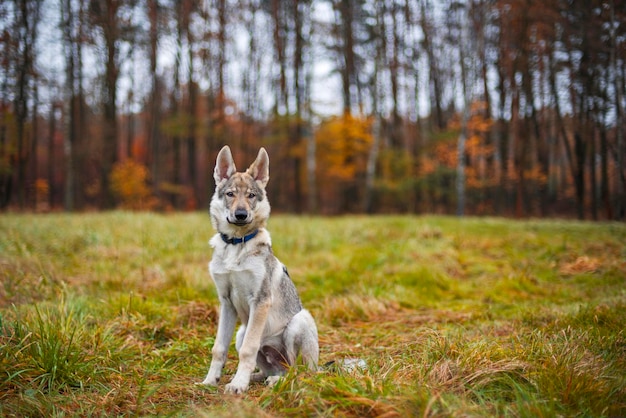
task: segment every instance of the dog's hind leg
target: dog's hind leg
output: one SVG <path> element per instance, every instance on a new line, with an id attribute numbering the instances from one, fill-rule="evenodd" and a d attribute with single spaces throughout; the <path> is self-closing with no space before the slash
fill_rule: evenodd
<path id="1" fill-rule="evenodd" d="M 298 355 L 301 354 L 304 362 L 310 370 L 317 371 L 319 356 L 319 348 L 317 328 L 314 319 L 307 310 L 303 309 L 291 319 L 284 333 L 284 341 L 287 357 L 290 364 L 294 364 Z"/>
<path id="2" fill-rule="evenodd" d="M 239 352 L 242 345 L 246 330 L 246 325 L 242 324 L 239 328 L 236 334 L 235 343 L 235 347 L 237 351 L 238 352 Z"/>
<path id="3" fill-rule="evenodd" d="M 273 386 L 279 378 L 283 376 L 290 365 L 288 361 L 287 356 L 284 350 L 270 345 L 265 345 L 260 348 L 257 357 L 257 365 L 261 371 L 252 375 L 251 381 L 265 381 L 268 386 Z"/>

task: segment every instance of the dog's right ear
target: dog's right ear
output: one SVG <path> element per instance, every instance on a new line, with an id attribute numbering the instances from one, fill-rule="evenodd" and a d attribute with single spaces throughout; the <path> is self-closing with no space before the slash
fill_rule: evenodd
<path id="1" fill-rule="evenodd" d="M 218 154 L 215 168 L 214 172 L 214 176 L 216 187 L 223 179 L 229 179 L 236 171 L 236 167 L 229 146 L 225 145 Z"/>

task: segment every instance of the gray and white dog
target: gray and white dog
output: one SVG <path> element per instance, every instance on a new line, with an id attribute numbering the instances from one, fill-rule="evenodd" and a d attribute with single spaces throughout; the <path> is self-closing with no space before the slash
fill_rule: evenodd
<path id="1" fill-rule="evenodd" d="M 230 148 L 226 146 L 219 152 L 214 173 L 216 188 L 210 204 L 211 221 L 218 233 L 209 241 L 214 250 L 209 269 L 216 286 L 221 306 L 217 333 L 212 351 L 212 361 L 207 375 L 202 384 L 216 386 L 220 378 L 238 317 L 242 323 L 236 335 L 236 346 L 239 356 L 239 363 L 236 374 L 225 388 L 226 393 L 240 394 L 247 390 L 250 382 L 265 380 L 270 385 L 275 383 L 295 361 L 299 354 L 311 370 L 317 370 L 319 352 L 317 328 L 314 320 L 310 313 L 303 308 L 297 292 L 286 268 L 273 254 L 270 235 L 266 228 L 270 207 L 265 190 L 269 177 L 269 157 L 264 148 L 260 149 L 254 163 L 244 172 L 237 172 Z"/>

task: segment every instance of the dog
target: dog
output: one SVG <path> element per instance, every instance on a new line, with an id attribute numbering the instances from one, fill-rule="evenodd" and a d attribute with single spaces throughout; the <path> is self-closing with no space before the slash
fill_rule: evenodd
<path id="1" fill-rule="evenodd" d="M 225 386 L 225 393 L 238 394 L 246 392 L 250 383 L 265 380 L 268 385 L 274 385 L 300 355 L 310 370 L 317 370 L 319 349 L 316 323 L 310 313 L 302 307 L 301 301 L 286 268 L 273 254 L 270 235 L 266 227 L 270 211 L 270 206 L 265 189 L 269 179 L 269 158 L 265 148 L 260 148 L 256 159 L 245 172 L 237 172 L 230 148 L 225 145 L 218 154 L 214 174 L 216 188 L 210 204 L 210 219 L 217 233 L 210 241 L 214 253 L 209 264 L 209 271 L 216 286 L 220 304 L 220 310 L 217 333 L 212 351 L 212 360 L 203 385 L 217 386 L 225 363 L 237 320 L 242 323 L 236 334 L 236 348 L 239 359 L 238 368 L 230 383 Z"/>

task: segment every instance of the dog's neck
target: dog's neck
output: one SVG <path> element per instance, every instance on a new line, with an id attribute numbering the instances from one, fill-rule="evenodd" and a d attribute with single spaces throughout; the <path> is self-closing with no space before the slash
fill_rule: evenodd
<path id="1" fill-rule="evenodd" d="M 250 240 L 256 236 L 258 234 L 259 230 L 255 230 L 249 234 L 241 238 L 234 237 L 230 237 L 222 232 L 220 235 L 223 241 L 227 244 L 232 244 L 234 245 L 248 242 Z"/>

